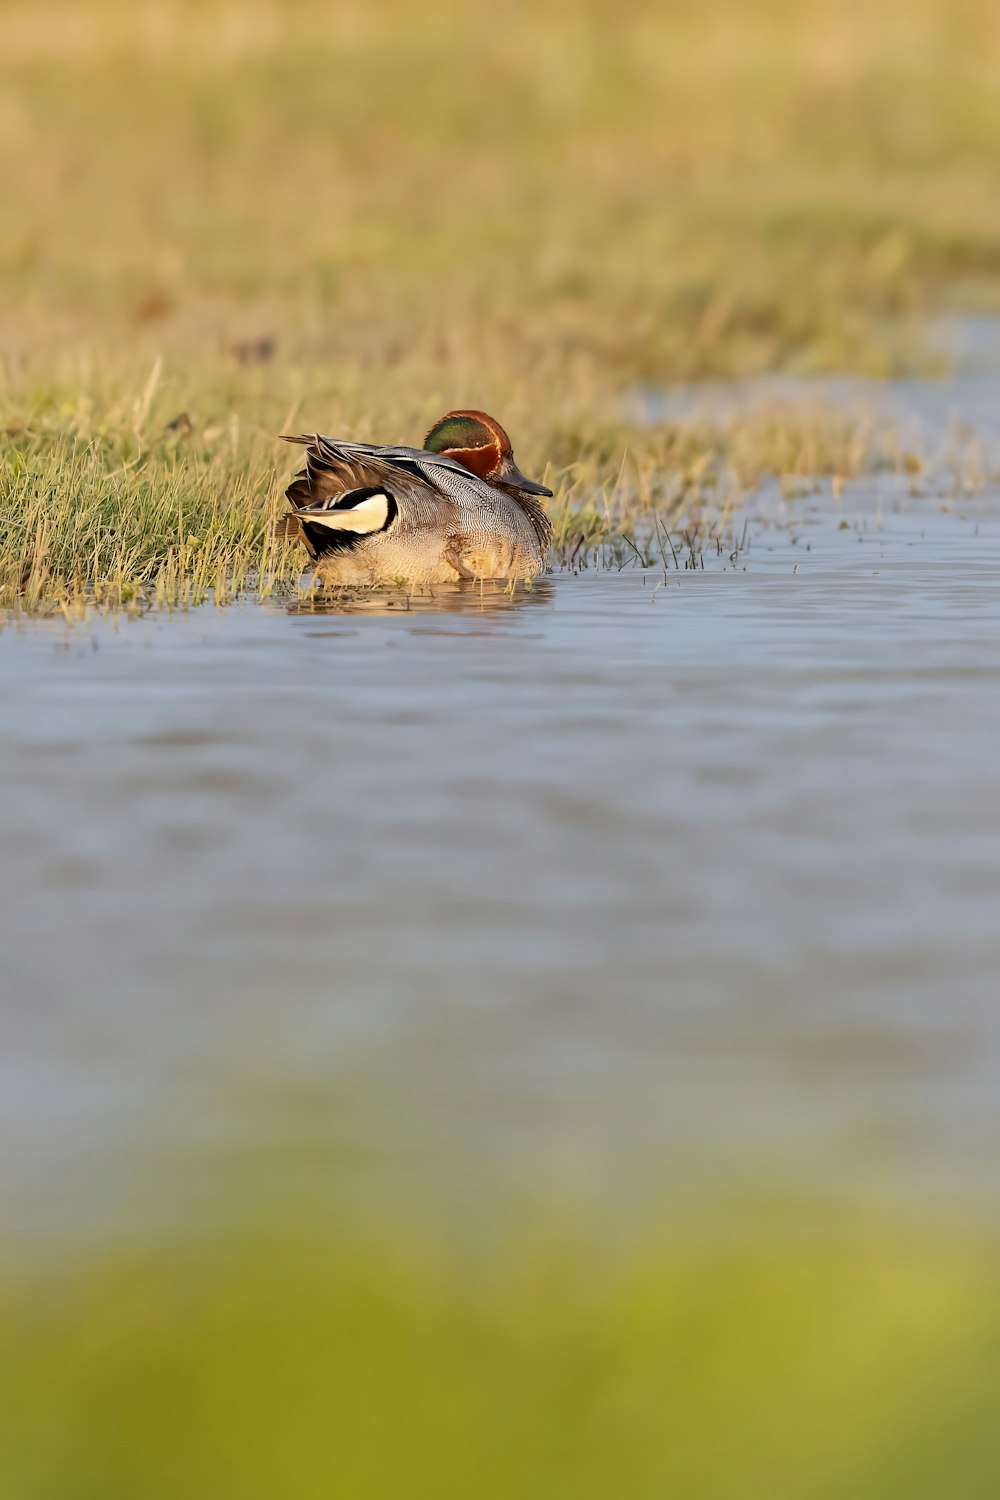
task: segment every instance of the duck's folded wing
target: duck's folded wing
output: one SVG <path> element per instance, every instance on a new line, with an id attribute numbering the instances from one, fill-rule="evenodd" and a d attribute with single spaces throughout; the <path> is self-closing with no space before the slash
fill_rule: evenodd
<path id="1" fill-rule="evenodd" d="M 418 450 L 372 448 L 366 445 L 339 441 L 319 435 L 306 435 L 285 439 L 306 446 L 306 466 L 286 489 L 286 496 L 296 511 L 329 511 L 342 508 L 343 502 L 359 491 L 383 491 L 393 499 L 400 524 L 405 529 L 429 526 L 447 528 L 453 517 L 453 503 L 425 474 L 416 461 Z"/>

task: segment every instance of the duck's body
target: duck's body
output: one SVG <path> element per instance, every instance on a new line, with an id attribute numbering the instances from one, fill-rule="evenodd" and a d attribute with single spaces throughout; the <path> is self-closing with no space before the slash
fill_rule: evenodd
<path id="1" fill-rule="evenodd" d="M 315 562 L 319 582 L 350 585 L 453 582 L 457 579 L 527 579 L 544 571 L 552 528 L 538 497 L 552 493 L 519 474 L 504 430 L 482 412 L 459 412 L 450 414 L 430 430 L 422 450 L 398 446 L 379 447 L 316 435 L 290 439 L 307 445 L 307 466 L 285 493 L 294 508 L 291 516 Z"/>

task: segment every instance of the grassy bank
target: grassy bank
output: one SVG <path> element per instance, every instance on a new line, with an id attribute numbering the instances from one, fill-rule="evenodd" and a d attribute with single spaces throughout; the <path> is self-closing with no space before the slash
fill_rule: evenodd
<path id="1" fill-rule="evenodd" d="M 7 1 L 0 58 L 0 605 L 69 608 L 83 598 L 183 601 L 257 577 L 290 583 L 302 558 L 272 548 L 267 529 L 286 457 L 271 440 L 286 425 L 413 440 L 449 405 L 482 404 L 506 420 L 530 469 L 551 460 L 568 496 L 598 508 L 628 452 L 636 470 L 633 502 L 655 483 L 669 496 L 688 473 L 730 465 L 736 491 L 766 465 L 791 473 L 800 448 L 819 473 L 849 472 L 859 435 L 816 434 L 814 419 L 788 418 L 784 440 L 710 431 L 684 439 L 621 424 L 616 403 L 634 385 L 772 369 L 891 371 L 937 368 L 920 331 L 930 308 L 1000 304 L 1000 101 L 1000 18 L 986 0 L 893 0 L 833 7 L 811 0 L 555 4 L 411 4 L 161 0 L 139 8 L 119 0 Z"/>
<path id="2" fill-rule="evenodd" d="M 287 509 L 282 492 L 297 460 L 275 432 L 296 425 L 296 412 L 327 411 L 329 429 L 375 441 L 396 437 L 417 443 L 439 405 L 406 412 L 410 425 L 401 431 L 389 416 L 376 426 L 359 391 L 346 389 L 330 371 L 316 370 L 308 400 L 297 396 L 301 373 L 286 367 L 240 380 L 201 366 L 180 372 L 157 357 L 147 370 L 91 369 L 39 396 L 14 398 L 0 458 L 0 611 L 78 614 L 95 607 L 136 611 L 196 604 L 210 597 L 222 605 L 251 589 L 261 597 L 304 598 L 312 588 L 303 550 L 275 537 L 275 519 Z M 905 490 L 951 496 L 974 492 L 997 482 L 998 457 L 971 434 L 900 434 L 885 417 L 812 405 L 776 405 L 711 419 L 693 414 L 681 420 L 638 425 L 595 402 L 591 418 L 558 399 L 552 411 L 526 412 L 516 430 L 518 458 L 553 487 L 554 561 L 568 567 L 679 566 L 679 557 L 704 548 L 733 551 L 745 528 L 746 499 L 777 477 L 790 500 L 873 473 L 895 476 Z"/>
<path id="3" fill-rule="evenodd" d="M 53 1500 L 68 1494 L 105 1500 L 174 1500 L 177 1495 L 394 1500 L 398 1497 L 680 1495 L 696 1500 L 747 1495 L 971 1500 L 996 1493 L 1000 1458 L 991 1401 L 1000 1346 L 1000 1302 L 994 1245 L 979 1241 L 915 1239 L 858 1227 L 791 1245 L 650 1243 L 641 1254 L 582 1249 L 557 1239 L 522 1242 L 476 1262 L 413 1236 L 289 1243 L 287 1235 L 251 1233 L 150 1255 L 100 1255 L 67 1271 L 4 1279 L 0 1293 L 0 1465 L 10 1500 Z"/>

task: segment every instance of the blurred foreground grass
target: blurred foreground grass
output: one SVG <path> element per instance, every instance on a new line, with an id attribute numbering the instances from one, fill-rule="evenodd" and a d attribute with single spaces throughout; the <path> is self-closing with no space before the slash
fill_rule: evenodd
<path id="1" fill-rule="evenodd" d="M 257 1232 L 147 1256 L 105 1254 L 67 1270 L 5 1275 L 0 1300 L 0 1469 L 8 1500 L 177 1500 L 177 1496 L 306 1497 L 608 1497 L 865 1497 L 954 1500 L 995 1495 L 1000 1478 L 1000 1442 L 993 1407 L 1000 1353 L 1000 1284 L 994 1243 L 843 1228 L 822 1238 L 775 1245 L 753 1239 L 683 1245 L 666 1238 L 631 1253 L 527 1237 L 480 1261 L 408 1235 L 307 1241 Z"/>
<path id="2" fill-rule="evenodd" d="M 513 0 L 501 10 L 483 0 L 404 1 L 232 0 L 3 0 L 0 66 L 0 604 L 71 608 L 82 600 L 182 602 L 260 578 L 290 584 L 303 558 L 268 542 L 269 521 L 290 459 L 271 440 L 288 426 L 414 442 L 448 406 L 480 404 L 502 416 L 529 470 L 554 460 L 570 510 L 616 483 L 626 449 L 635 468 L 629 504 L 666 490 L 729 459 L 734 444 L 753 455 L 735 473 L 730 501 L 763 469 L 782 473 L 803 448 L 819 473 L 845 473 L 843 449 L 865 457 L 864 433 L 833 442 L 814 418 L 787 412 L 780 444 L 758 431 L 696 434 L 678 463 L 661 433 L 620 421 L 619 398 L 638 384 L 772 369 L 892 371 L 933 368 L 920 328 L 930 308 L 1000 305 L 1000 12 L 987 0 L 760 0 L 628 0 Z"/>

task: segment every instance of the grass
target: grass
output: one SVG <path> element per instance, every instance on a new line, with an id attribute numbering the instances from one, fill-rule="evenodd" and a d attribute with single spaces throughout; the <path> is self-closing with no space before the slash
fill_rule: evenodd
<path id="1" fill-rule="evenodd" d="M 736 1495 L 978 1500 L 997 1493 L 1000 1459 L 992 1397 L 1000 1345 L 1000 1288 L 991 1238 L 907 1236 L 844 1223 L 820 1239 L 777 1244 L 739 1236 L 709 1245 L 652 1236 L 641 1252 L 541 1236 L 473 1255 L 407 1234 L 302 1238 L 256 1229 L 218 1239 L 208 1236 L 152 1254 L 107 1252 L 5 1278 L 0 1289 L 0 1466 L 9 1500 L 53 1500 L 68 1494 L 112 1500 L 175 1500 L 176 1495 L 387 1500 L 410 1497 L 655 1496 L 727 1500 Z"/>
<path id="2" fill-rule="evenodd" d="M 94 607 L 140 612 L 153 607 L 184 607 L 212 598 L 222 605 L 251 590 L 259 597 L 307 598 L 311 586 L 302 549 L 275 538 L 274 521 L 284 511 L 283 488 L 295 458 L 274 432 L 292 425 L 296 403 L 287 370 L 238 394 L 199 372 L 168 373 L 158 357 L 148 370 L 129 376 L 90 374 L 88 385 L 55 387 L 33 403 L 14 404 L 0 455 L 0 610 L 77 615 Z M 778 475 L 789 498 L 816 490 L 828 478 L 837 492 L 852 479 L 880 472 L 943 495 L 966 493 L 997 482 L 998 462 L 971 433 L 907 447 L 890 423 L 868 416 L 786 404 L 712 420 L 697 417 L 646 426 L 595 411 L 590 425 L 563 411 L 561 424 L 545 414 L 526 414 L 518 456 L 557 489 L 549 508 L 555 528 L 555 559 L 562 567 L 658 566 L 662 552 L 733 551 L 743 530 L 746 498 Z M 331 405 L 344 414 L 330 424 L 338 430 L 377 438 L 356 399 L 317 375 L 318 406 Z M 406 436 L 417 442 L 427 419 L 417 416 Z M 202 380 L 213 397 L 193 399 Z"/>
<path id="3" fill-rule="evenodd" d="M 118 0 L 5 0 L 0 68 L 0 276 L 6 312 L 0 364 L 0 608 L 58 609 L 226 599 L 246 584 L 294 589 L 304 559 L 268 536 L 289 457 L 272 440 L 287 425 L 414 441 L 447 406 L 480 403 L 506 420 L 524 467 L 557 477 L 563 556 L 655 501 L 664 521 L 679 489 L 725 475 L 723 505 L 732 504 L 765 473 L 848 476 L 886 446 L 867 421 L 797 411 L 676 432 L 621 421 L 621 396 L 641 384 L 778 369 L 891 372 L 938 367 L 920 332 L 931 308 L 1000 306 L 1000 18 L 987 0 L 884 0 L 831 7 L 819 0 L 738 0 L 547 3 L 435 4 L 161 0 L 139 8 Z"/>

